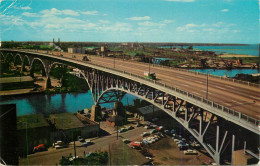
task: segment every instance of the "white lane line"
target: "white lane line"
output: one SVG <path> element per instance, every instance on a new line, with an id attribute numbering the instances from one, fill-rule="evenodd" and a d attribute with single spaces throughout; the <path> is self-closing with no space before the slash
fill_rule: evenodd
<path id="1" fill-rule="evenodd" d="M 182 85 L 188 87 L 190 85 L 184 84 Z"/>
<path id="2" fill-rule="evenodd" d="M 232 100 L 230 101 L 240 104 L 244 104 L 237 101 L 233 100 Z"/>
<path id="3" fill-rule="evenodd" d="M 231 104 L 227 103 L 225 103 L 225 105 L 232 106 Z"/>
<path id="4" fill-rule="evenodd" d="M 231 87 L 233 86 L 226 85 L 226 87 L 233 89 L 236 87 Z"/>
<path id="5" fill-rule="evenodd" d="M 203 83 L 202 81 L 201 81 L 196 81 L 194 82 Z"/>
<path id="6" fill-rule="evenodd" d="M 259 97 L 251 96 L 249 96 L 255 99 L 260 100 L 260 98 Z"/>
<path id="7" fill-rule="evenodd" d="M 226 89 L 222 87 L 216 86 L 217 88 L 221 89 L 226 90 Z"/>
<path id="8" fill-rule="evenodd" d="M 207 92 L 205 90 L 200 90 L 205 93 Z M 208 92 L 208 94 L 213 94 L 210 92 Z"/>

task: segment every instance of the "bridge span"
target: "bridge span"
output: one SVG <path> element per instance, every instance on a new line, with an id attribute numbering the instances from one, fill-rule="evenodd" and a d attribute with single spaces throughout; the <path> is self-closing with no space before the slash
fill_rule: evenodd
<path id="1" fill-rule="evenodd" d="M 236 83 L 234 80 L 230 81 L 219 78 L 211 77 L 208 78 L 208 96 L 206 99 L 206 84 L 207 76 L 194 72 L 187 72 L 176 69 L 151 65 L 150 70 L 156 73 L 158 80 L 151 80 L 143 78 L 143 72 L 148 70 L 148 64 L 122 60 L 92 56 L 88 62 L 82 61 L 84 54 L 77 54 L 73 59 L 72 54 L 64 53 L 62 57 L 48 54 L 41 52 L 35 52 L 20 50 L 1 49 L 0 52 L 4 59 L 12 55 L 14 62 L 17 57 L 21 58 L 22 64 L 27 55 L 31 68 L 35 59 L 39 59 L 43 64 L 47 79 L 52 66 L 56 63 L 71 65 L 80 69 L 82 75 L 86 80 L 91 90 L 94 100 L 97 104 L 102 102 L 113 102 L 112 97 L 121 98 L 125 93 L 129 93 L 141 98 L 155 105 L 163 110 L 185 127 L 204 147 L 218 164 L 221 163 L 221 156 L 225 150 L 233 153 L 235 146 L 235 136 L 236 131 L 233 131 L 224 125 L 233 123 L 254 133 L 260 135 L 259 125 L 260 115 L 260 89 L 258 85 Z M 216 132 L 212 133 L 209 126 L 214 126 Z M 214 135 L 214 140 L 208 138 L 209 135 Z M 110 93 L 109 98 L 105 99 L 107 93 Z M 186 108 L 183 113 L 181 110 L 182 106 Z M 229 150 L 226 150 L 228 146 L 233 147 Z M 119 96 L 117 91 L 123 92 Z"/>

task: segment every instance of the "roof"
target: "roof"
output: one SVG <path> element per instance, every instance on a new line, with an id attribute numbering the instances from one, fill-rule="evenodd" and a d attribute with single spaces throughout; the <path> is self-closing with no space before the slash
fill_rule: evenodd
<path id="1" fill-rule="evenodd" d="M 110 116 L 110 117 L 106 119 L 111 122 L 115 122 L 116 118 L 117 117 L 117 120 L 120 121 L 124 120 L 124 118 L 120 116 Z"/>
<path id="2" fill-rule="evenodd" d="M 144 107 L 138 108 L 138 111 L 143 115 L 144 115 L 148 114 L 153 113 L 153 105 L 148 105 L 150 106 L 146 106 Z M 157 107 L 155 106 L 154 106 L 154 112 L 159 111 L 161 110 Z"/>
<path id="3" fill-rule="evenodd" d="M 72 113 L 60 113 L 58 114 L 51 114 L 50 117 L 51 122 L 55 125 L 56 129 L 66 130 L 67 129 L 77 128 L 81 127 L 85 127 L 85 125 Z"/>
<path id="4" fill-rule="evenodd" d="M 127 145 L 121 140 L 117 140 L 119 141 L 110 144 L 110 156 L 111 156 L 110 160 L 111 165 L 143 165 L 148 163 L 150 161 L 144 157 L 140 152 L 135 150 L 131 148 Z"/>
<path id="5" fill-rule="evenodd" d="M 17 118 L 17 129 L 20 130 L 28 128 L 35 128 L 44 127 L 48 127 L 49 125 L 47 121 L 42 114 L 29 114 L 31 115 L 27 115 L 19 116 Z"/>
<path id="6" fill-rule="evenodd" d="M 2 78 L 0 79 L 0 83 L 7 83 L 22 82 L 28 82 L 33 81 L 32 77 L 28 76 L 24 76 L 22 77 L 10 77 Z"/>

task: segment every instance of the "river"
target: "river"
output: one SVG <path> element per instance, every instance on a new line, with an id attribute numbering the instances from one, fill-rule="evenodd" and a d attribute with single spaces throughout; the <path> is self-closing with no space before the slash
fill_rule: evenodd
<path id="1" fill-rule="evenodd" d="M 72 93 L 56 94 L 52 95 L 42 94 L 33 94 L 17 96 L 7 97 L 9 98 L 3 98 L 2 96 L 0 104 L 16 104 L 17 110 L 17 115 L 19 116 L 29 114 L 40 113 L 47 114 L 52 113 L 73 112 L 73 113 L 86 108 L 90 108 L 94 103 L 92 96 L 90 91 L 89 91 L 85 93 Z M 126 105 L 133 105 L 133 100 L 137 98 L 134 95 L 126 94 L 122 100 L 123 104 Z M 113 108 L 114 104 L 115 103 L 106 103 L 108 104 L 103 104 L 100 106 L 108 108 Z"/>
<path id="2" fill-rule="evenodd" d="M 211 75 L 222 76 L 227 75 L 227 77 L 235 77 L 237 73 L 238 74 L 254 74 L 258 73 L 258 70 L 256 69 L 234 69 L 230 70 L 222 69 L 192 69 L 189 71 L 196 71 L 202 73 L 207 73 L 209 70 L 209 74 Z"/>

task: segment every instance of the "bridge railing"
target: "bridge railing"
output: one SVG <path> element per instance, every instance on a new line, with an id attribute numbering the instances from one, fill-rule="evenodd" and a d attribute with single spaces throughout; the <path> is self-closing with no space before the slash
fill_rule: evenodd
<path id="1" fill-rule="evenodd" d="M 259 120 L 256 119 L 248 116 L 239 112 L 228 108 L 209 100 L 204 98 L 185 91 L 178 88 L 167 85 L 162 83 L 155 80 L 152 80 L 139 75 L 134 74 L 117 69 L 104 66 L 93 63 L 90 63 L 89 64 L 114 71 L 128 75 L 134 77 L 153 83 L 167 89 L 172 90 L 184 96 L 190 97 L 191 98 L 195 100 L 203 103 L 207 105 L 208 107 L 218 111 L 223 114 L 224 114 L 230 118 L 238 121 L 247 125 L 250 124 L 252 128 L 253 128 L 259 131 L 260 126 L 259 125 Z M 66 57 L 65 59 L 69 59 L 83 63 L 87 63 L 89 62 L 83 62 L 74 58 L 70 58 Z M 178 70 L 182 70 L 186 72 L 192 72 L 190 71 L 189 71 L 181 69 L 176 69 Z M 220 77 L 218 76 L 213 76 L 216 77 Z M 63 58 L 65 57 L 61 57 L 59 58 Z M 196 72 L 197 74 L 199 73 L 197 72 Z"/>

